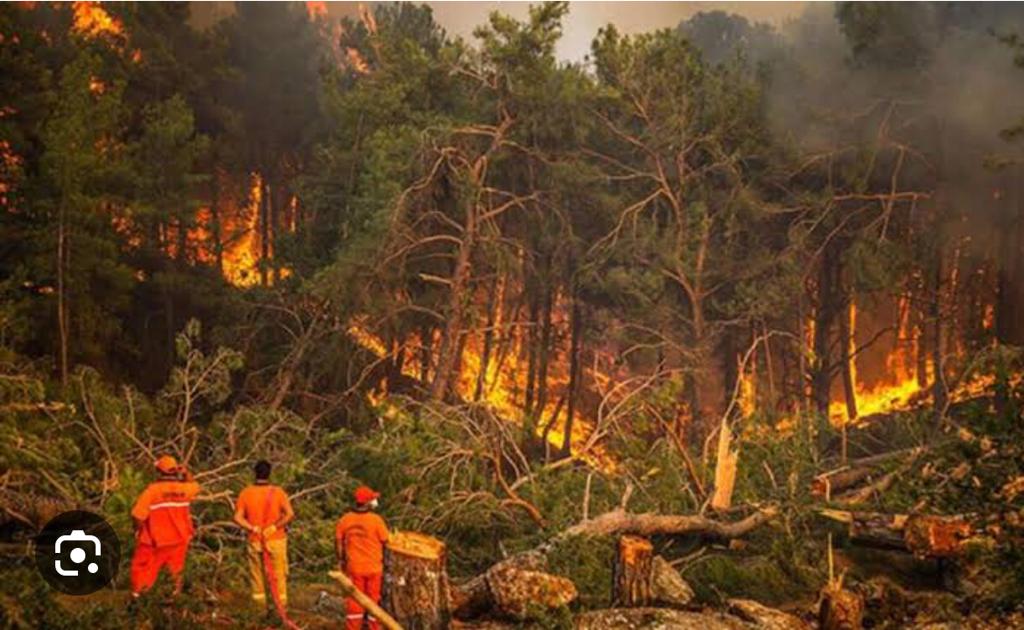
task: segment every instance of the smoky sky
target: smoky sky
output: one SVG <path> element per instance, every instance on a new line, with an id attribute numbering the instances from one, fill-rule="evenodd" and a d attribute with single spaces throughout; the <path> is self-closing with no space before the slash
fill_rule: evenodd
<path id="1" fill-rule="evenodd" d="M 569 14 L 563 22 L 563 36 L 557 47 L 557 53 L 562 60 L 575 62 L 584 59 L 599 28 L 611 23 L 623 33 L 630 34 L 675 27 L 682 21 L 700 12 L 719 11 L 738 14 L 753 22 L 765 22 L 780 28 L 786 20 L 800 15 L 807 3 L 802 1 L 786 2 L 710 2 L 569 2 Z M 472 41 L 474 28 L 486 23 L 489 15 L 496 11 L 524 20 L 528 14 L 530 2 L 426 2 L 432 8 L 436 21 L 451 35 Z M 192 4 L 193 22 L 200 27 L 205 27 L 233 13 L 233 2 L 198 2 Z M 324 2 L 330 18 L 353 17 L 358 15 L 358 1 Z"/>
<path id="2" fill-rule="evenodd" d="M 787 19 L 799 16 L 807 3 L 803 2 L 570 2 L 568 15 L 563 22 L 563 36 L 556 50 L 560 58 L 567 61 L 581 61 L 589 51 L 591 43 L 599 28 L 611 23 L 621 32 L 630 34 L 675 27 L 682 21 L 700 12 L 721 11 L 738 14 L 753 22 L 765 22 L 780 27 Z M 529 2 L 429 2 L 436 19 L 449 33 L 470 40 L 475 26 L 485 23 L 490 12 L 498 11 L 523 20 L 528 14 Z"/>

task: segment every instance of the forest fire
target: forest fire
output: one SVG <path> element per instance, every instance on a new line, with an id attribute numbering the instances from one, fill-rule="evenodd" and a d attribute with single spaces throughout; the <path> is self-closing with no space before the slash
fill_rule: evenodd
<path id="1" fill-rule="evenodd" d="M 94 1 L 75 1 L 73 5 L 73 29 L 84 36 L 90 38 L 95 38 L 103 36 L 109 36 L 117 38 L 123 37 L 125 33 L 121 22 L 113 17 L 102 7 L 100 2 Z"/>
<path id="2" fill-rule="evenodd" d="M 260 280 L 259 268 L 260 246 L 258 231 L 259 212 L 264 188 L 262 177 L 257 173 L 251 173 L 247 202 L 239 211 L 233 221 L 226 221 L 224 228 L 225 234 L 222 265 L 225 279 L 235 286 L 248 287 L 258 284 Z"/>
<path id="3" fill-rule="evenodd" d="M 491 358 L 486 367 L 482 365 L 482 342 L 473 335 L 466 341 L 461 359 L 461 367 L 455 385 L 455 393 L 466 402 L 477 399 L 477 387 L 481 386 L 479 400 L 486 403 L 501 417 L 511 421 L 522 417 L 526 375 L 527 369 L 518 361 L 523 352 L 521 336 L 513 334 L 508 348 L 500 358 Z M 564 439 L 566 407 L 564 397 L 569 381 L 565 362 L 553 362 L 548 382 L 552 393 L 561 396 L 545 402 L 543 409 L 536 412 L 537 419 L 536 436 L 544 439 L 553 451 L 561 447 Z M 419 380 L 423 378 L 422 368 L 415 359 L 420 353 L 422 345 L 418 335 L 412 335 L 405 344 L 391 348 L 379 337 L 370 331 L 366 319 L 359 317 L 350 321 L 347 332 L 360 345 L 381 359 L 400 357 L 401 371 L 404 376 Z M 595 421 L 577 411 L 572 430 L 571 447 L 576 453 L 585 446 L 595 425 Z M 610 471 L 614 466 L 604 449 L 598 445 L 590 448 L 583 458 L 592 464 Z M 387 398 L 386 380 L 382 379 L 367 395 L 370 402 L 377 405 Z M 481 379 L 481 372 L 485 368 L 487 373 Z"/>
<path id="4" fill-rule="evenodd" d="M 860 378 L 859 359 L 864 349 L 857 346 L 855 340 L 858 334 L 856 305 L 852 303 L 849 310 L 850 356 L 849 372 L 854 386 L 856 418 L 849 418 L 849 406 L 844 396 L 839 395 L 830 402 L 829 415 L 833 424 L 855 423 L 871 416 L 911 410 L 930 402 L 933 395 L 932 386 L 935 379 L 935 367 L 931 356 L 922 356 L 920 327 L 910 322 L 911 307 L 909 295 L 902 295 L 897 302 L 898 324 L 892 349 L 884 356 L 884 369 L 871 380 Z M 994 376 L 980 374 L 952 383 L 947 383 L 949 401 L 957 402 L 982 395 L 994 382 Z M 992 327 L 993 306 L 989 304 L 984 306 L 981 324 L 984 331 Z M 950 358 L 957 363 L 964 362 L 962 343 L 958 353 Z"/>

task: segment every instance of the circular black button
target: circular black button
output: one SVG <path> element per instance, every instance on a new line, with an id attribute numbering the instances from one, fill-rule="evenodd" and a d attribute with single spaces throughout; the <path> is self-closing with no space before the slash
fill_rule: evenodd
<path id="1" fill-rule="evenodd" d="M 63 513 L 52 519 L 35 539 L 35 561 L 40 574 L 54 588 L 64 593 L 74 595 L 88 595 L 108 585 L 116 576 L 120 561 L 120 542 L 112 527 L 101 516 L 85 511 L 73 511 Z"/>

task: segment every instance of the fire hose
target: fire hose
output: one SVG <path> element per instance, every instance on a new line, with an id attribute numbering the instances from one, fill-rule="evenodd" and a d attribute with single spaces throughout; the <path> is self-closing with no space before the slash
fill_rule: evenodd
<path id="1" fill-rule="evenodd" d="M 265 580 L 271 593 L 273 603 L 277 613 L 285 627 L 291 630 L 302 630 L 299 626 L 292 621 L 288 616 L 284 604 L 282 603 L 276 578 L 273 571 L 272 562 L 270 554 L 265 536 L 261 533 L 261 540 L 262 556 L 265 576 Z"/>

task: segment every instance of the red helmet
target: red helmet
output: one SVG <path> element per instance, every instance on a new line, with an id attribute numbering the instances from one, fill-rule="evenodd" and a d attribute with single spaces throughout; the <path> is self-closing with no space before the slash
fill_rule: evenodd
<path id="1" fill-rule="evenodd" d="M 166 474 L 172 474 L 178 471 L 179 466 L 175 458 L 169 455 L 163 455 L 155 462 L 155 466 L 159 472 Z"/>
<path id="2" fill-rule="evenodd" d="M 379 493 L 366 486 L 360 486 L 355 490 L 354 497 L 356 504 L 366 504 L 379 497 Z"/>

